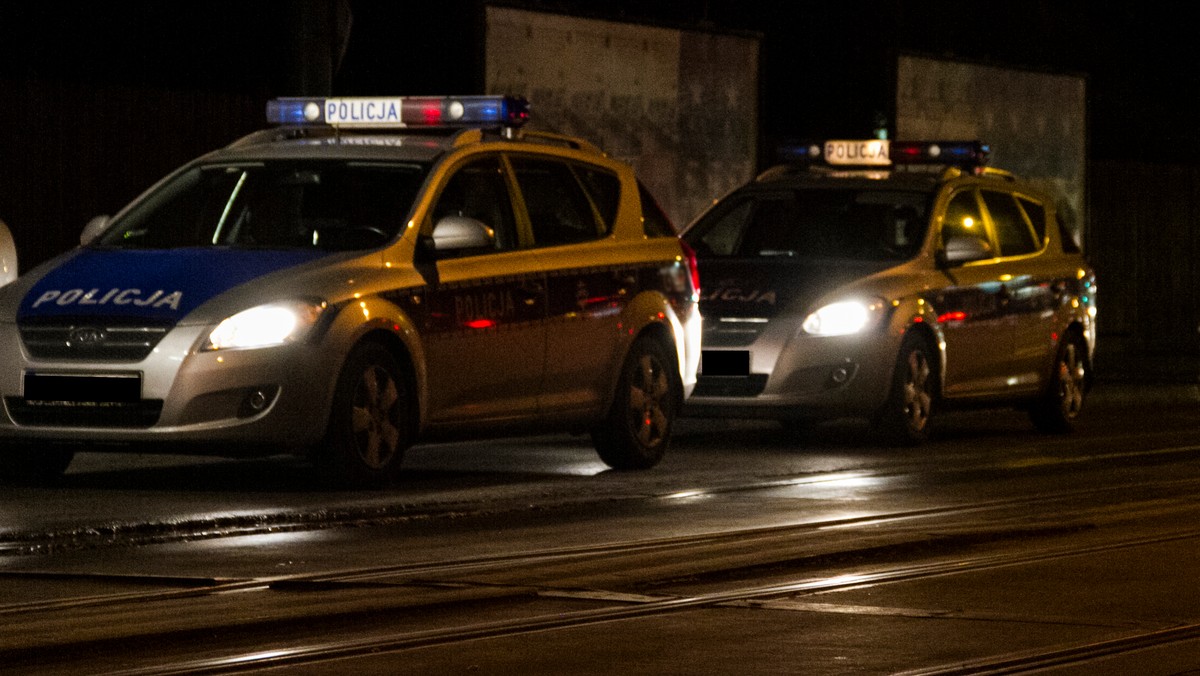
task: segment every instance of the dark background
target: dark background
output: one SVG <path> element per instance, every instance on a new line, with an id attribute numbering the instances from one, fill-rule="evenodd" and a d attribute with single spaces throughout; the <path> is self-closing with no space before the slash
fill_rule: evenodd
<path id="1" fill-rule="evenodd" d="M 895 57 L 903 53 L 1045 72 L 1086 76 L 1088 96 L 1088 220 L 1084 224 L 1089 255 L 1101 274 L 1101 334 L 1116 354 L 1151 355 L 1155 365 L 1200 355 L 1196 330 L 1200 309 L 1192 280 L 1200 273 L 1200 179 L 1195 116 L 1200 99 L 1192 23 L 1156 4 L 1015 0 L 999 3 L 934 0 L 762 2 L 743 0 L 562 0 L 496 3 L 529 9 L 692 30 L 756 35 L 761 39 L 760 165 L 770 161 L 769 147 L 782 138 L 863 137 L 890 114 Z M 8 223 L 18 244 L 22 272 L 74 245 L 88 217 L 115 211 L 175 166 L 264 125 L 263 108 L 269 97 L 304 94 L 375 95 L 481 93 L 483 85 L 483 0 L 441 0 L 424 3 L 353 0 L 292 0 L 80 3 L 48 0 L 0 4 L 0 218 Z M 1181 367 L 1194 380 L 1197 370 L 1189 362 Z"/>
<path id="2" fill-rule="evenodd" d="M 751 32 L 763 36 L 763 133 L 768 136 L 860 133 L 871 124 L 880 88 L 886 85 L 888 55 L 899 51 L 1088 76 L 1094 149 L 1097 156 L 1189 160 L 1194 157 L 1197 92 L 1193 28 L 1181 15 L 1147 4 L 1015 0 L 999 3 L 923 0 L 800 2 L 613 0 L 503 3 L 538 10 L 699 30 Z M 441 0 L 432 3 L 338 0 L 71 3 L 48 0 L 29 4 L 5 3 L 0 10 L 0 77 L 240 93 L 262 97 L 299 94 L 297 86 L 321 84 L 302 73 L 323 50 L 336 51 L 338 16 L 352 16 L 340 66 L 333 72 L 328 94 L 457 93 L 481 88 L 482 30 L 480 0 Z M 8 97 L 8 106 L 23 104 Z"/>

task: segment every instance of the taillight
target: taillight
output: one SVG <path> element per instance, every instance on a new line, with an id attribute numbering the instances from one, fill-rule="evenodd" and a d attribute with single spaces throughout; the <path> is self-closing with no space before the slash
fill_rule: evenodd
<path id="1" fill-rule="evenodd" d="M 690 271 L 693 298 L 698 298 L 700 294 L 700 277 L 696 253 L 693 248 L 680 238 L 680 244 Z"/>

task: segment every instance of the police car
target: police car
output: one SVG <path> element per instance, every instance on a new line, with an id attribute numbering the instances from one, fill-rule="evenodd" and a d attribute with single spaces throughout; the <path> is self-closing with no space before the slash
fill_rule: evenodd
<path id="1" fill-rule="evenodd" d="M 82 233 L 82 246 L 40 266 L 0 292 L 0 476 L 18 482 L 59 476 L 77 451 L 102 450 L 223 454 L 304 452 L 331 477 L 357 485 L 384 485 L 396 477 L 406 446 L 439 431 L 483 435 L 514 431 L 590 430 L 601 459 L 613 468 L 647 468 L 661 459 L 682 401 L 695 384 L 700 322 L 695 261 L 631 169 L 579 139 L 521 130 L 529 112 L 523 99 L 507 97 L 411 97 L 399 98 L 281 99 L 267 104 L 273 126 L 195 160 L 169 175 L 111 218 L 95 218 Z"/>
<path id="2" fill-rule="evenodd" d="M 1053 202 L 1011 174 L 987 167 L 988 146 L 978 142 L 895 142 L 872 140 L 801 144 L 787 149 L 788 160 L 728 195 L 686 228 L 683 236 L 696 252 L 706 279 L 700 305 L 705 318 L 701 372 L 687 414 L 769 417 L 798 428 L 823 419 L 852 416 L 870 419 L 892 441 L 912 444 L 927 439 L 932 415 L 940 408 L 961 405 L 1014 405 L 1027 410 L 1036 427 L 1049 431 L 1070 430 L 1092 383 L 1097 288 L 1095 276 L 1070 233 L 1058 222 Z"/>

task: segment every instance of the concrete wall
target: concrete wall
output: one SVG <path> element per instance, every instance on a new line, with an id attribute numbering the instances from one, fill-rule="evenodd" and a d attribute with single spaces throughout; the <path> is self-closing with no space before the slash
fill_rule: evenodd
<path id="1" fill-rule="evenodd" d="M 759 84 L 759 39 L 751 37 L 694 32 L 548 14 L 508 8 L 486 8 L 486 88 L 489 93 L 521 94 L 531 101 L 531 128 L 577 135 L 599 145 L 607 154 L 631 163 L 679 228 L 717 198 L 753 177 L 756 168 Z"/>
<path id="2" fill-rule="evenodd" d="M 900 56 L 897 63 L 895 137 L 904 140 L 981 140 L 992 146 L 991 165 L 1013 172 L 1063 201 L 1059 213 L 1082 240 L 1087 214 L 1086 168 L 1087 164 L 1087 119 L 1086 80 L 1080 76 L 1051 74 L 912 56 Z"/>

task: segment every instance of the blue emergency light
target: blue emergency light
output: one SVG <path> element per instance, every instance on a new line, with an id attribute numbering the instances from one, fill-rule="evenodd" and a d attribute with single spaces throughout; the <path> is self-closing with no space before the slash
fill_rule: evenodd
<path id="1" fill-rule="evenodd" d="M 822 150 L 820 144 L 808 142 L 793 142 L 780 145 L 775 151 L 780 162 L 795 163 L 806 163 L 820 160 L 822 157 Z"/>
<path id="2" fill-rule="evenodd" d="M 372 128 L 520 126 L 526 122 L 529 114 L 527 100 L 511 96 L 482 96 L 440 97 L 421 96 L 413 97 L 280 98 L 269 101 L 266 110 L 268 123 L 287 125 Z"/>

